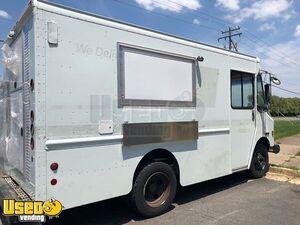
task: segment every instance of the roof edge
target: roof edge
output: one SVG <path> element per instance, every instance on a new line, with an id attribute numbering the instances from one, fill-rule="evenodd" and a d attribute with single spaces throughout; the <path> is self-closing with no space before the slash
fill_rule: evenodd
<path id="1" fill-rule="evenodd" d="M 43 4 L 44 4 L 60 8 L 66 10 L 92 17 L 105 20 L 123 25 L 132 27 L 157 34 L 158 34 L 181 40 L 200 45 L 220 51 L 224 52 L 224 54 L 230 54 L 231 56 L 235 56 L 240 57 L 238 56 L 248 57 L 257 62 L 261 62 L 260 61 L 257 57 L 243 53 L 235 52 L 219 47 L 201 42 L 179 36 L 149 28 L 134 24 L 122 21 L 112 18 L 99 15 L 82 10 L 81 10 L 67 6 L 52 2 L 41 0 L 31 0 L 32 4 L 38 8 L 44 9 L 43 8 Z"/>

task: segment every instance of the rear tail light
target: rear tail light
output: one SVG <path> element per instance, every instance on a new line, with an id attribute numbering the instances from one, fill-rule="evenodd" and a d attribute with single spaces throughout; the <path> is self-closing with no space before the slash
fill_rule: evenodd
<path id="1" fill-rule="evenodd" d="M 50 165 L 50 169 L 53 171 L 56 171 L 59 167 L 58 163 L 53 163 Z"/>
<path id="2" fill-rule="evenodd" d="M 57 184 L 58 180 L 57 182 L 57 179 L 52 179 L 50 183 L 52 184 L 50 185 L 54 185 L 53 186 Z"/>

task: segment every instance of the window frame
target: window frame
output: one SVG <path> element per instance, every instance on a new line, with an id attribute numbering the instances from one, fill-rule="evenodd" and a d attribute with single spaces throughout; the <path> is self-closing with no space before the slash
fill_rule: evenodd
<path id="1" fill-rule="evenodd" d="M 197 63 L 196 58 L 163 51 L 134 45 L 118 42 L 117 45 L 118 53 L 117 51 L 118 57 L 118 108 L 129 107 L 156 107 L 177 108 L 181 107 L 188 108 L 195 108 L 197 99 L 196 92 L 197 88 L 196 83 L 196 77 Z M 129 99 L 125 98 L 125 89 L 124 58 L 124 53 L 126 49 L 132 50 L 143 53 L 150 53 L 156 55 L 175 59 L 181 61 L 187 61 L 192 63 L 192 101 L 161 100 L 139 99 Z"/>
<path id="2" fill-rule="evenodd" d="M 266 100 L 265 91 L 263 83 L 262 75 L 259 73 L 256 78 L 256 90 L 257 106 L 258 110 L 260 106 L 258 104 L 258 79 L 260 76 L 261 82 L 262 91 L 263 97 L 264 105 L 266 104 Z"/>
<path id="3" fill-rule="evenodd" d="M 231 104 L 231 108 L 235 110 L 253 110 L 255 107 L 255 83 L 254 85 L 255 79 L 255 74 L 247 72 L 236 70 L 231 70 L 230 73 L 230 94 L 231 100 L 230 98 Z M 241 104 L 242 106 L 240 107 L 233 106 L 232 96 L 233 98 L 232 91 L 232 76 L 235 72 L 236 73 L 240 74 L 241 82 L 241 100 L 242 100 Z M 243 81 L 243 75 L 250 75 L 252 79 L 252 90 L 253 94 L 252 98 L 253 106 L 251 107 L 244 107 L 243 105 L 244 101 Z"/>

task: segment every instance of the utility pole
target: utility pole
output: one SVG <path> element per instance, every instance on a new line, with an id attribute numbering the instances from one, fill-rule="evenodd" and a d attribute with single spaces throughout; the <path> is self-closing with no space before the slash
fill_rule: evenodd
<path id="1" fill-rule="evenodd" d="M 233 37 L 238 36 L 240 37 L 242 34 L 241 32 L 236 32 L 240 30 L 240 27 L 238 26 L 234 28 L 230 27 L 228 27 L 228 30 L 224 31 L 222 31 L 222 35 L 224 36 L 218 38 L 218 42 L 223 39 L 227 40 L 228 37 L 229 43 L 229 49 L 230 51 L 234 51 L 238 52 L 237 46 L 237 42 L 234 42 Z"/>

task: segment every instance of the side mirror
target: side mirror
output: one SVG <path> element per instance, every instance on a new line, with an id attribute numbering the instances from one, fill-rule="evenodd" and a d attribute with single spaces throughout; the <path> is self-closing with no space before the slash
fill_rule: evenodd
<path id="1" fill-rule="evenodd" d="M 275 77 L 271 77 L 271 82 L 277 85 L 281 85 L 281 81 L 277 78 Z"/>
<path id="2" fill-rule="evenodd" d="M 271 99 L 270 86 L 269 84 L 265 84 L 265 90 L 266 102 L 269 103 L 270 103 Z"/>

